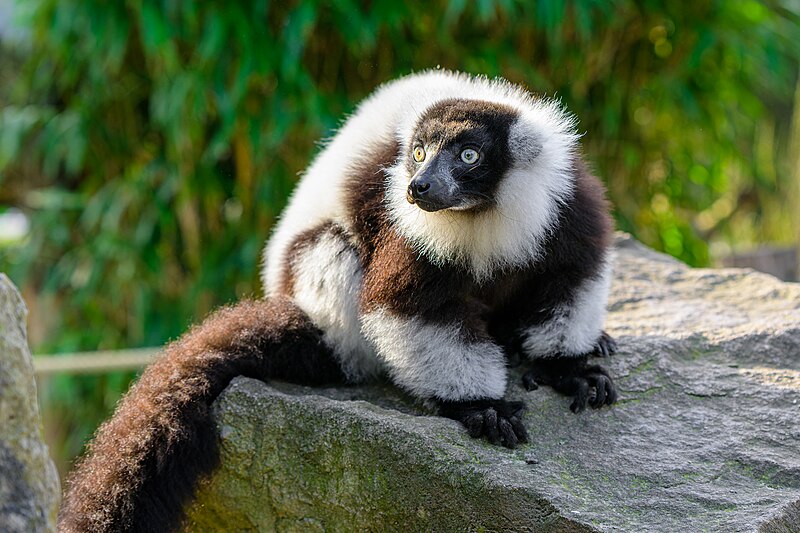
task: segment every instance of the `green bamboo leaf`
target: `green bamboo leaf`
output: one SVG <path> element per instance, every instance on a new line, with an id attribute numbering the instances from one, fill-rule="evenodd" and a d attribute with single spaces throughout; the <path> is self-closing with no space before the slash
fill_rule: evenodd
<path id="1" fill-rule="evenodd" d="M 170 35 L 163 11 L 156 0 L 143 0 L 141 5 L 140 22 L 139 27 L 145 49 L 151 54 L 157 54 L 159 50 L 169 39 Z"/>
<path id="2" fill-rule="evenodd" d="M 298 72 L 299 68 L 299 63 L 312 29 L 316 21 L 317 11 L 316 5 L 309 1 L 303 1 L 289 15 L 285 25 L 282 38 L 285 49 L 281 69 L 282 73 L 290 79 L 294 77 Z"/>

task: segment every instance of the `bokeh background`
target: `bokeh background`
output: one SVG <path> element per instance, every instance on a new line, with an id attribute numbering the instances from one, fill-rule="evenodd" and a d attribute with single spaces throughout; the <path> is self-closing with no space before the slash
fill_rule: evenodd
<path id="1" fill-rule="evenodd" d="M 238 1 L 142 0 L 0 0 L 0 266 L 22 290 L 30 308 L 30 337 L 35 353 L 63 354 L 75 351 L 160 346 L 221 304 L 260 293 L 257 277 L 260 251 L 298 176 L 343 116 L 380 83 L 409 72 L 438 66 L 520 82 L 535 92 L 556 95 L 579 119 L 587 159 L 608 187 L 617 224 L 647 244 L 697 266 L 708 266 L 756 248 L 776 251 L 796 272 L 800 202 L 800 0 L 572 0 L 523 1 L 507 0 Z M 62 474 L 136 374 L 131 371 L 89 375 L 57 374 L 39 382 L 47 437 Z"/>

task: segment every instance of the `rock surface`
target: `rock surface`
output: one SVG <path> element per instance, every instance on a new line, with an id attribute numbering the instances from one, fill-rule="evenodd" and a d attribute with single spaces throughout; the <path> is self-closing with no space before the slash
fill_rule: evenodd
<path id="1" fill-rule="evenodd" d="M 526 400 L 531 443 L 512 451 L 469 438 L 457 423 L 436 416 L 388 385 L 316 389 L 237 378 L 214 406 L 222 442 L 222 467 L 203 485 L 191 510 L 187 530 L 350 531 L 643 531 L 800 532 L 800 287 L 753 271 L 692 269 L 622 236 L 617 241 L 617 263 L 606 329 L 619 341 L 620 352 L 605 362 L 623 395 L 616 406 L 574 415 L 568 410 L 569 400 L 546 387 L 527 394 L 519 384 L 521 369 L 513 370 L 507 398 Z"/>
<path id="2" fill-rule="evenodd" d="M 27 311 L 20 295 L 8 278 L 0 273 L 0 529 L 3 533 L 54 531 L 60 493 L 58 475 L 42 438 L 32 360 L 27 343 L 26 324 Z"/>

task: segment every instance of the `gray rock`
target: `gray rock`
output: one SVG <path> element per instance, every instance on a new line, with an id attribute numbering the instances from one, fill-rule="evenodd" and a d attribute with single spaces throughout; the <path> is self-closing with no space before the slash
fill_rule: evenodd
<path id="1" fill-rule="evenodd" d="M 8 278 L 0 273 L 0 531 L 11 533 L 17 532 L 24 533 L 55 530 L 55 522 L 60 496 L 60 490 L 57 472 L 42 438 L 32 360 L 27 343 L 26 322 L 27 311 L 20 295 Z"/>
<path id="2" fill-rule="evenodd" d="M 214 406 L 222 444 L 222 465 L 212 478 L 203 482 L 186 530 L 341 531 L 643 531 L 800 532 L 800 287 L 753 271 L 692 269 L 622 236 L 617 241 L 617 265 L 606 329 L 619 341 L 620 352 L 605 362 L 623 394 L 616 406 L 574 415 L 568 410 L 569 400 L 545 387 L 527 394 L 519 384 L 521 369 L 514 370 L 507 397 L 525 400 L 532 443 L 511 451 L 469 438 L 458 423 L 437 417 L 389 385 L 318 389 L 237 378 Z"/>

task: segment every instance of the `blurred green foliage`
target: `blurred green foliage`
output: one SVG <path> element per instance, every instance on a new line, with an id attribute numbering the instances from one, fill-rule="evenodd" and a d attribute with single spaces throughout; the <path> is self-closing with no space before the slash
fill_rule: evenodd
<path id="1" fill-rule="evenodd" d="M 316 150 L 315 141 L 332 132 L 344 114 L 379 83 L 412 71 L 436 66 L 503 77 L 560 98 L 579 117 L 588 159 L 608 186 L 619 228 L 694 265 L 709 263 L 709 242 L 791 241 L 794 234 L 789 196 L 798 156 L 790 130 L 799 131 L 796 91 L 800 53 L 800 14 L 781 1 L 604 0 L 527 2 L 508 0 L 371 1 L 203 2 L 160 0 L 27 0 L 16 3 L 16 26 L 23 37 L 3 45 L 16 78 L 0 87 L 0 206 L 18 206 L 30 214 L 32 231 L 23 243 L 0 250 L 0 268 L 44 299 L 33 319 L 49 323 L 38 352 L 160 345 L 219 304 L 256 293 L 260 250 L 295 181 Z M 126 387 L 131 374 L 88 378 L 58 378 L 45 392 L 56 434 L 70 439 L 57 453 L 62 461 L 73 456 Z"/>

